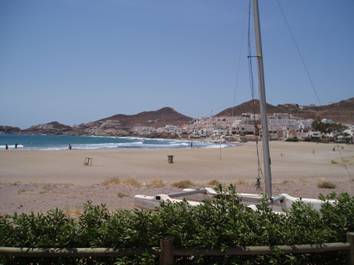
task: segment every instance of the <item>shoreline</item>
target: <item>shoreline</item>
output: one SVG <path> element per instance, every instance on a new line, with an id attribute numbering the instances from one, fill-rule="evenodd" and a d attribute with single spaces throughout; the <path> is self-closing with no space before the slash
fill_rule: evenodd
<path id="1" fill-rule="evenodd" d="M 218 141 L 208 138 L 203 139 L 159 138 L 154 138 L 134 136 L 103 136 L 89 135 L 85 136 L 59 135 L 33 135 L 11 134 L 6 134 L 5 138 L 0 138 L 0 150 L 28 150 L 33 151 L 40 150 L 44 151 L 53 150 L 65 150 L 69 149 L 69 144 L 72 150 L 105 150 L 128 149 L 145 149 L 149 150 L 158 149 L 175 149 L 202 148 L 220 148 L 220 144 L 222 148 L 231 146 L 235 146 L 239 143 L 234 142 Z M 6 141 L 6 136 L 10 138 Z M 18 144 L 18 148 L 14 146 Z M 4 148 L 8 145 L 8 149 Z M 92 140 L 95 138 L 99 140 Z"/>

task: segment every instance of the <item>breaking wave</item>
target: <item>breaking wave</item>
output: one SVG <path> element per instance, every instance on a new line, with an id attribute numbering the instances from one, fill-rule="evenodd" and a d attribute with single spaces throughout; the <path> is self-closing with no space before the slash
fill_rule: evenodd
<path id="1" fill-rule="evenodd" d="M 169 139 L 151 138 L 127 137 L 103 136 L 61 136 L 39 135 L 0 135 L 0 150 L 5 149 L 5 145 L 8 144 L 8 149 L 15 149 L 15 143 L 18 143 L 17 148 L 25 150 L 67 150 L 71 144 L 72 149 L 81 150 L 115 149 L 148 149 L 181 148 L 224 148 L 231 145 L 223 143 L 221 144 L 217 144 L 210 142 Z"/>

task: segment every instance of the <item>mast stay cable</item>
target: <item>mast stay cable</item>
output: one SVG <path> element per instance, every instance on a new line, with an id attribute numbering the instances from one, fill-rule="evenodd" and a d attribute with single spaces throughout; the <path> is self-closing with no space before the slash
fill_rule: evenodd
<path id="1" fill-rule="evenodd" d="M 320 97 L 319 96 L 315 85 L 313 79 L 311 75 L 308 67 L 306 63 L 294 34 L 288 19 L 282 6 L 281 5 L 279 0 L 275 0 L 282 16 L 284 20 L 288 31 L 296 49 L 299 56 L 301 62 L 305 71 L 311 87 L 317 100 L 319 105 L 321 105 Z"/>
<path id="2" fill-rule="evenodd" d="M 233 96 L 232 100 L 233 100 L 232 104 L 231 113 L 232 118 L 234 118 L 235 114 L 234 112 L 236 101 L 236 95 L 239 88 L 240 79 L 241 61 L 243 53 L 243 45 L 240 45 L 240 46 L 237 59 L 237 65 L 235 82 L 235 86 L 233 90 Z M 243 40 L 245 32 L 245 27 L 242 27 L 241 36 L 241 38 L 239 39 Z M 241 19 L 243 21 L 247 19 L 246 15 L 243 16 L 245 17 Z M 245 21 L 244 23 L 246 24 L 247 22 Z"/>

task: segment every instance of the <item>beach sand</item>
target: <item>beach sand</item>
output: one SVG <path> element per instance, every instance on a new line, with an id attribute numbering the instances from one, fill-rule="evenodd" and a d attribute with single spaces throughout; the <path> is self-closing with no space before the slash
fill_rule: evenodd
<path id="1" fill-rule="evenodd" d="M 256 192 L 255 185 L 257 173 L 257 164 L 255 143 L 244 143 L 239 146 L 221 149 L 175 149 L 141 150 L 134 149 L 102 150 L 31 151 L 21 150 L 0 152 L 0 214 L 6 214 L 16 212 L 46 211 L 56 207 L 61 208 L 73 215 L 78 214 L 82 209 L 82 204 L 89 200 L 95 203 L 104 203 L 112 210 L 119 208 L 134 208 L 133 198 L 134 194 L 154 194 L 181 190 L 173 186 L 173 183 L 183 180 L 189 180 L 194 183 L 196 187 L 205 187 L 212 179 L 226 184 L 233 183 L 239 192 Z M 319 193 L 327 194 L 331 192 L 347 192 L 354 195 L 354 145 L 341 145 L 340 149 L 336 144 L 271 142 L 271 151 L 273 178 L 273 194 L 286 193 L 294 196 L 311 197 L 318 197 Z M 335 184 L 337 188 L 329 189 L 318 188 L 318 183 L 324 180 L 329 181 Z M 92 166 L 84 166 L 84 157 L 91 157 L 93 161 Z M 174 164 L 167 164 L 167 155 L 174 155 Z"/>

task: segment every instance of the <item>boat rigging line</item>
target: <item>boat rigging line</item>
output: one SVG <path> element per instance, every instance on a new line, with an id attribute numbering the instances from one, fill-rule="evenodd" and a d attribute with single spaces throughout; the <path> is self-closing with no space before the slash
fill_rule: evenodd
<path id="1" fill-rule="evenodd" d="M 294 33 L 288 19 L 282 6 L 279 0 L 275 0 L 282 16 L 285 22 L 286 27 L 293 42 L 299 56 L 301 62 L 305 71 L 311 87 L 317 100 L 319 105 L 321 105 L 321 101 L 312 77 L 310 73 L 309 69 L 306 63 L 294 34 Z"/>
<path id="2" fill-rule="evenodd" d="M 236 103 L 236 94 L 239 88 L 240 78 L 241 62 L 243 55 L 243 45 L 240 45 L 239 50 L 237 64 L 235 83 L 235 86 L 233 90 L 233 99 L 231 113 L 232 119 L 232 121 L 235 115 L 234 111 Z M 245 31 L 245 27 L 242 27 L 241 36 L 241 38 L 239 39 L 243 40 L 244 38 Z M 242 21 L 247 18 L 245 14 L 243 19 L 242 17 Z M 246 25 L 246 22 L 245 23 Z"/>

